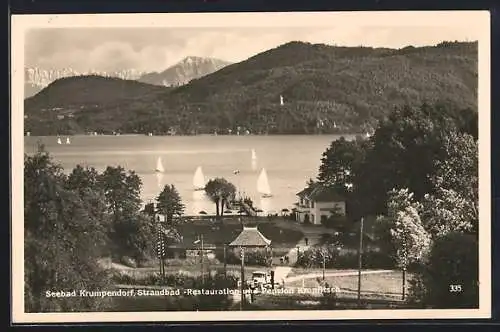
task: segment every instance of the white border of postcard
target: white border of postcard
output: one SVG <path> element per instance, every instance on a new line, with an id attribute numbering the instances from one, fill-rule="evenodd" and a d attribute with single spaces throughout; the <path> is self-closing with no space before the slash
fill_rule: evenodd
<path id="1" fill-rule="evenodd" d="M 488 11 L 424 11 L 389 12 L 334 12 L 272 13 L 203 13 L 181 14 L 119 14 L 13 15 L 11 23 L 11 62 L 12 88 L 11 92 L 12 188 L 12 319 L 13 323 L 96 322 L 161 321 L 165 322 L 188 321 L 278 320 L 376 319 L 491 318 L 491 235 L 490 132 L 490 15 Z M 31 28 L 80 27 L 124 27 L 171 27 L 329 27 L 387 27 L 392 26 L 466 28 L 478 32 L 478 67 L 479 150 L 480 228 L 479 232 L 480 242 L 479 280 L 480 288 L 479 309 L 442 310 L 438 309 L 392 310 L 292 311 L 288 310 L 274 311 L 181 312 L 105 312 L 77 313 L 24 313 L 23 212 L 23 148 L 24 144 L 23 115 L 24 45 L 25 32 Z"/>

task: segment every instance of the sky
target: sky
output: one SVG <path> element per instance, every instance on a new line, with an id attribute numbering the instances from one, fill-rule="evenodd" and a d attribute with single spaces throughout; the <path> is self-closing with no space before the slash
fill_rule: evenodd
<path id="1" fill-rule="evenodd" d="M 278 27 L 254 28 L 246 27 L 226 28 L 59 28 L 38 28 L 27 31 L 25 37 L 25 66 L 30 67 L 38 67 L 44 69 L 59 69 L 67 67 L 80 71 L 94 70 L 109 71 L 132 69 L 143 71 L 162 71 L 187 56 L 211 57 L 232 62 L 239 62 L 259 53 L 291 41 L 300 41 L 342 46 L 361 46 L 400 48 L 410 45 L 416 46 L 433 45 L 445 40 L 473 41 L 478 39 L 473 29 L 469 29 L 466 25 L 462 27 L 434 27 L 428 25 L 419 27 L 403 26 L 344 28 L 328 27 L 316 28 L 312 27 L 290 28 Z"/>

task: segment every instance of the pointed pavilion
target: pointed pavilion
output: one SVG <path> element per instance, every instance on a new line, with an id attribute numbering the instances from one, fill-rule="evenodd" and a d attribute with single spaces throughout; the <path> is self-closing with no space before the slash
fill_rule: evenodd
<path id="1" fill-rule="evenodd" d="M 246 227 L 244 226 L 242 232 L 228 245 L 231 247 L 255 248 L 262 248 L 270 246 L 271 240 L 267 238 L 255 227 Z"/>

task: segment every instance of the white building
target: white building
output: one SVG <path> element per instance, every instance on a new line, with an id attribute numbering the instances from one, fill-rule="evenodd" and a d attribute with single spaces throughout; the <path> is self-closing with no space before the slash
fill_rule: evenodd
<path id="1" fill-rule="evenodd" d="M 325 187 L 319 184 L 315 183 L 306 188 L 297 194 L 299 201 L 296 205 L 296 219 L 302 223 L 310 223 L 316 225 L 320 225 L 322 221 L 336 213 L 345 217 L 346 211 L 346 206 L 344 197 L 335 189 Z"/>

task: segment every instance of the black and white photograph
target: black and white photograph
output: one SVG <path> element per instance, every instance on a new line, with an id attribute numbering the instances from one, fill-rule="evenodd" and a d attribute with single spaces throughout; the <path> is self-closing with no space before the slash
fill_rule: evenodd
<path id="1" fill-rule="evenodd" d="M 404 12 L 328 12 L 42 15 L 12 15 L 12 112 L 12 322 L 73 322 L 287 320 L 439 318 L 489 318 L 491 313 L 490 69 L 490 23 L 487 11 Z"/>

